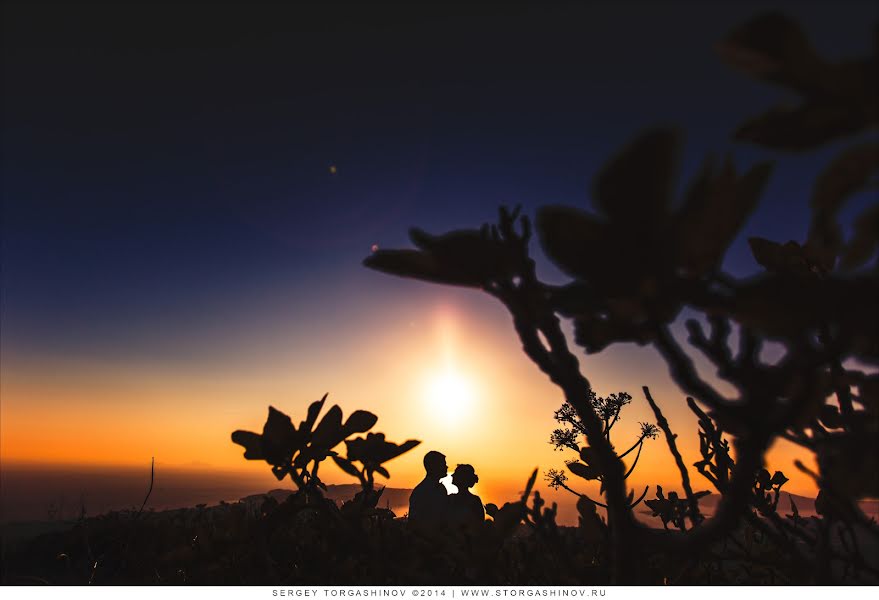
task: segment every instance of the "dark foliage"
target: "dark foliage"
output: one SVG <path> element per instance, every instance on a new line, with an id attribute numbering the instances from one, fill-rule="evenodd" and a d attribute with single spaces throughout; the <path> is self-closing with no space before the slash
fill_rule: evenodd
<path id="1" fill-rule="evenodd" d="M 607 163 L 594 180 L 591 208 L 548 205 L 537 212 L 534 229 L 545 253 L 571 280 L 563 286 L 540 281 L 530 254 L 531 219 L 501 207 L 498 224 L 434 236 L 412 228 L 413 249 L 379 250 L 366 259 L 365 266 L 394 275 L 479 289 L 499 300 L 509 312 L 524 352 L 565 396 L 550 442 L 579 456 L 564 469 L 545 473 L 550 486 L 568 488 L 568 474 L 601 482 L 601 502 L 578 495 L 579 526 L 566 529 L 555 524 L 556 510 L 534 492 L 535 470 L 517 501 L 485 507 L 490 518 L 478 532 L 449 531 L 433 540 L 418 536 L 380 503 L 373 476 L 390 476 L 384 464 L 419 443 L 392 444 L 371 430 L 377 417 L 359 410 L 344 421 L 337 406 L 318 419 L 326 398 L 312 404 L 300 426 L 272 407 L 262 433 L 236 431 L 231 438 L 245 448 L 245 458 L 266 461 L 279 480 L 289 476 L 297 488 L 284 503 L 268 499 L 257 508 L 241 504 L 158 513 L 118 513 L 81 521 L 72 532 L 41 537 L 3 558 L 3 582 L 99 583 L 328 584 L 729 584 L 879 583 L 879 527 L 860 510 L 857 499 L 879 496 L 879 268 L 879 205 L 867 208 L 846 238 L 838 217 L 852 194 L 876 186 L 879 150 L 874 140 L 847 146 L 817 176 L 812 197 L 802 202 L 811 212 L 811 225 L 801 241 L 749 240 L 757 273 L 743 280 L 722 272 L 723 255 L 760 199 L 773 167 L 766 162 L 738 171 L 729 159 L 718 165 L 707 159 L 680 199 L 674 197 L 680 134 L 660 128 L 641 135 Z M 802 99 L 795 108 L 774 108 L 745 122 L 734 137 L 772 149 L 806 151 L 877 127 L 877 56 L 832 65 L 817 55 L 798 26 L 780 14 L 765 14 L 740 26 L 719 46 L 724 58 L 753 77 L 792 90 Z M 647 388 L 642 390 L 656 417 L 630 449 L 618 453 L 609 435 L 630 395 L 597 397 L 561 327 L 561 318 L 573 322 L 574 342 L 589 354 L 621 341 L 650 345 L 661 355 L 698 419 L 700 459 L 692 467 L 723 497 L 711 519 L 701 514 L 697 500 L 708 492 L 695 491 L 671 426 Z M 657 489 L 644 503 L 665 527 L 650 528 L 634 519 L 635 493 L 626 488 L 628 469 L 622 459 L 661 431 L 681 476 L 681 491 Z M 815 517 L 804 518 L 790 497 L 788 514 L 779 514 L 786 475 L 764 469 L 764 453 L 779 438 L 813 451 L 819 471 L 798 465 L 820 487 Z M 328 458 L 361 483 L 361 493 L 341 507 L 323 497 L 318 466 Z M 693 353 L 704 355 L 737 393 L 729 398 L 695 369 Z M 687 322 L 688 348 L 670 330 L 685 308 L 702 316 Z M 771 341 L 784 349 L 778 362 L 764 362 L 760 351 Z M 345 457 L 334 450 L 346 442 Z"/>
<path id="2" fill-rule="evenodd" d="M 773 581 L 809 582 L 862 581 L 878 574 L 876 551 L 863 555 L 857 540 L 879 541 L 879 528 L 858 509 L 857 499 L 879 495 L 879 377 L 879 280 L 875 258 L 879 237 L 879 207 L 874 203 L 859 216 L 847 240 L 838 218 L 848 199 L 858 191 L 876 189 L 879 149 L 874 140 L 848 146 L 817 176 L 812 197 L 802 201 L 811 211 L 811 224 L 802 241 L 749 240 L 758 273 L 742 280 L 722 271 L 722 257 L 759 201 L 773 167 L 765 162 L 738 172 L 729 158 L 719 166 L 708 159 L 680 199 L 674 197 L 680 134 L 660 128 L 640 135 L 599 171 L 593 183 L 591 209 L 552 205 L 537 210 L 535 228 L 544 253 L 572 279 L 567 285 L 549 285 L 538 278 L 528 249 L 533 227 L 527 217 L 501 207 L 499 224 L 434 236 L 412 229 L 415 250 L 377 251 L 365 260 L 366 266 L 395 275 L 478 288 L 499 300 L 509 311 L 526 355 L 562 390 L 566 404 L 555 416 L 572 427 L 553 431 L 551 443 L 581 453 L 581 461 L 569 464 L 569 472 L 586 479 L 600 479 L 608 516 L 607 568 L 614 582 L 644 582 L 648 566 L 669 559 L 696 570 L 720 543 L 729 554 L 719 554 L 714 570 L 702 572 L 706 582 L 721 578 L 730 561 L 764 560 L 732 549 L 746 527 L 778 553 L 777 564 L 761 567 Z M 668 422 L 645 387 L 645 393 L 681 474 L 683 495 L 659 491 L 647 504 L 671 531 L 647 530 L 633 519 L 625 467 L 606 433 L 621 403 L 595 404 L 594 393 L 559 323 L 562 318 L 572 321 L 575 343 L 591 354 L 619 341 L 650 345 L 661 355 L 700 421 L 701 460 L 694 467 L 724 496 L 713 519 L 699 515 L 697 498 Z M 802 100 L 795 108 L 776 107 L 742 125 L 735 138 L 779 150 L 807 150 L 874 129 L 877 124 L 877 56 L 834 64 L 819 58 L 799 26 L 781 14 L 760 15 L 734 30 L 720 46 L 722 57 L 751 76 L 793 90 Z M 805 527 L 794 509 L 789 520 L 776 513 L 785 476 L 763 469 L 765 450 L 780 437 L 814 452 L 820 472 L 798 465 L 818 483 L 821 518 Z M 696 371 L 692 354 L 700 352 L 737 391 L 729 398 Z M 690 348 L 686 350 L 670 331 L 683 308 L 703 315 L 686 323 Z M 780 361 L 764 362 L 760 353 L 769 341 L 784 348 Z M 551 486 L 568 488 L 566 473 L 555 469 L 545 474 Z M 684 581 L 684 572 L 667 580 Z"/>
<path id="3" fill-rule="evenodd" d="M 377 473 L 388 479 L 391 475 L 382 464 L 421 444 L 416 440 L 409 440 L 400 445 L 387 441 L 383 433 L 368 433 L 365 438 L 346 439 L 355 434 L 367 432 L 377 421 L 377 417 L 368 411 L 356 410 L 344 423 L 341 409 L 336 404 L 316 423 L 328 395 L 324 395 L 322 399 L 310 404 L 306 417 L 297 430 L 289 416 L 271 407 L 262 434 L 239 430 L 232 433 L 232 441 L 245 447 L 244 457 L 251 460 L 264 460 L 271 465 L 272 473 L 280 480 L 289 475 L 305 502 L 318 505 L 334 505 L 323 498 L 320 490 L 327 490 L 317 474 L 321 462 L 331 457 L 338 467 L 346 473 L 358 478 L 362 488 L 352 501 L 342 506 L 343 510 L 360 513 L 367 511 L 374 515 L 383 490 L 374 491 L 374 478 Z M 345 441 L 348 456 L 342 457 L 333 449 Z"/>

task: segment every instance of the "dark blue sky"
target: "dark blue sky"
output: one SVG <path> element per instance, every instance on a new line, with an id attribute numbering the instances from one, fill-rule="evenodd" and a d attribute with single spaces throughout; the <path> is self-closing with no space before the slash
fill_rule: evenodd
<path id="1" fill-rule="evenodd" d="M 800 20 L 822 54 L 835 59 L 867 53 L 878 16 L 875 2 L 794 2 L 590 3 L 582 7 L 524 8 L 285 7 L 47 7 L 32 3 L 4 8 L 2 288 L 2 341 L 4 357 L 56 355 L 137 356 L 178 350 L 181 330 L 195 337 L 253 313 L 306 311 L 317 302 L 343 310 L 348 302 L 382 303 L 386 296 L 416 289 L 360 267 L 371 245 L 404 246 L 410 224 L 436 231 L 479 224 L 494 217 L 499 203 L 523 204 L 527 212 L 547 202 L 585 205 L 590 177 L 610 154 L 646 126 L 674 124 L 688 132 L 683 171 L 691 174 L 706 152 L 733 151 L 741 167 L 768 154 L 728 141 L 736 124 L 776 102 L 782 92 L 753 82 L 723 66 L 712 48 L 732 27 L 767 7 L 780 7 Z M 746 232 L 784 240 L 805 235 L 809 186 L 831 150 L 784 159 Z M 730 269 L 746 273 L 753 265 L 741 239 L 727 258 Z M 189 350 L 211 352 L 208 340 Z"/>

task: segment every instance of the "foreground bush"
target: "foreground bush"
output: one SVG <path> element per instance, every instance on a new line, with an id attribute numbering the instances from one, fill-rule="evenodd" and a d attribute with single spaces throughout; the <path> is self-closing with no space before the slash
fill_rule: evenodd
<path id="1" fill-rule="evenodd" d="M 509 312 L 524 353 L 559 389 L 585 440 L 572 474 L 600 481 L 608 518 L 607 568 L 614 583 L 637 583 L 651 580 L 650 563 L 656 556 L 691 565 L 750 526 L 771 542 L 782 560 L 799 565 L 797 583 L 842 581 L 877 575 L 879 528 L 858 508 L 859 499 L 879 496 L 879 276 L 875 257 L 879 236 L 879 206 L 875 202 L 879 148 L 874 139 L 844 147 L 815 180 L 813 194 L 800 205 L 812 213 L 803 241 L 748 240 L 758 272 L 741 279 L 723 271 L 724 254 L 759 201 L 773 168 L 769 162 L 738 171 L 729 158 L 721 166 L 708 158 L 681 198 L 675 198 L 680 136 L 674 129 L 656 129 L 639 136 L 600 169 L 592 186 L 591 211 L 571 206 L 544 206 L 534 221 L 501 207 L 498 224 L 434 235 L 413 227 L 409 234 L 415 249 L 377 250 L 363 262 L 368 267 L 394 275 L 477 289 L 497 299 Z M 878 56 L 830 64 L 817 55 L 799 26 L 781 14 L 759 15 L 734 31 L 719 47 L 726 61 L 753 77 L 789 89 L 801 102 L 775 107 L 741 125 L 735 138 L 779 151 L 806 151 L 876 129 L 879 122 Z M 657 493 L 647 504 L 670 526 L 660 532 L 643 526 L 633 516 L 635 490 L 626 489 L 627 467 L 609 439 L 607 422 L 561 324 L 564 318 L 573 326 L 573 342 L 590 354 L 622 341 L 650 346 L 661 356 L 699 421 L 702 458 L 695 466 L 723 497 L 715 517 L 704 519 L 674 435 L 658 404 L 645 391 L 681 476 L 680 494 Z M 797 466 L 819 486 L 819 520 L 804 529 L 799 521 L 772 517 L 785 476 L 764 471 L 765 451 L 780 438 L 813 452 L 819 471 Z M 547 257 L 571 280 L 565 285 L 550 285 L 539 278 L 529 248 L 533 229 Z M 846 232 L 839 217 L 851 196 L 866 190 L 874 191 L 874 200 Z M 736 392 L 729 397 L 695 368 L 694 354 L 707 359 Z M 700 316 L 686 321 L 689 349 L 681 344 L 671 330 L 683 311 Z M 771 343 L 784 349 L 778 361 L 765 361 L 762 352 Z M 549 473 L 551 484 L 564 484 L 558 470 Z"/>

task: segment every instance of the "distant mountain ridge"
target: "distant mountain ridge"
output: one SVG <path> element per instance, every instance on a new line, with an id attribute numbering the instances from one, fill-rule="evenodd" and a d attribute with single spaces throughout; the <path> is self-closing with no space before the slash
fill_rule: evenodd
<path id="1" fill-rule="evenodd" d="M 408 504 L 412 489 L 400 488 L 385 488 L 378 506 L 384 508 L 389 508 L 399 517 L 408 512 Z M 328 485 L 324 495 L 339 504 L 351 499 L 361 490 L 361 486 L 357 484 L 340 484 L 336 485 Z M 240 499 L 240 502 L 250 504 L 256 502 L 262 502 L 267 495 L 282 503 L 294 491 L 290 489 L 274 489 L 262 494 L 250 495 Z"/>
<path id="2" fill-rule="evenodd" d="M 800 516 L 804 518 L 817 515 L 815 507 L 815 498 L 782 492 L 776 511 L 781 515 L 792 514 L 791 499 L 795 505 Z M 713 516 L 722 497 L 718 494 L 711 494 L 699 500 L 700 511 L 707 517 Z M 858 503 L 863 512 L 869 517 L 879 519 L 879 500 L 862 500 Z M 646 508 L 638 512 L 652 520 L 650 509 Z"/>
<path id="3" fill-rule="evenodd" d="M 779 501 L 777 510 L 780 515 L 792 514 L 790 502 L 792 498 L 801 517 L 806 518 L 817 515 L 814 498 L 783 492 Z M 385 488 L 381 501 L 379 506 L 390 508 L 399 518 L 408 512 L 408 501 L 413 489 L 401 488 Z M 339 504 L 351 499 L 362 488 L 357 484 L 327 485 L 326 497 L 335 501 Z M 293 491 L 289 489 L 274 489 L 262 494 L 251 495 L 239 500 L 246 503 L 261 502 L 267 494 L 282 503 Z M 699 500 L 700 509 L 707 518 L 713 516 L 721 499 L 720 494 L 711 494 Z M 570 505 L 560 506 L 560 524 L 565 523 L 575 524 L 577 516 L 573 501 Z M 858 503 L 866 515 L 879 520 L 879 500 L 863 500 Z M 640 517 L 652 526 L 657 526 L 659 519 L 651 517 L 651 509 L 638 507 L 637 511 Z"/>

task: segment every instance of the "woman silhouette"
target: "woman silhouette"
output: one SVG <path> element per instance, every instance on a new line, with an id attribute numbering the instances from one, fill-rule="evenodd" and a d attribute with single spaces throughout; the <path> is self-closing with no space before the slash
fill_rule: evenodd
<path id="1" fill-rule="evenodd" d="M 457 487 L 458 493 L 448 496 L 448 508 L 447 516 L 449 524 L 454 530 L 467 529 L 465 530 L 478 529 L 483 524 L 485 512 L 481 499 L 470 491 L 470 488 L 478 482 L 478 478 L 473 467 L 468 464 L 458 464 L 452 476 L 452 483 Z"/>

